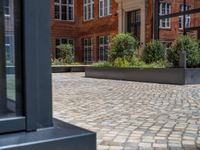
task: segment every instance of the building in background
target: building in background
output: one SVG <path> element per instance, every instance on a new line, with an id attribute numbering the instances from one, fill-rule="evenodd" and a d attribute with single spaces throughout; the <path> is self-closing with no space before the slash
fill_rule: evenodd
<path id="1" fill-rule="evenodd" d="M 107 60 L 108 54 L 109 43 L 112 37 L 118 33 L 125 32 L 130 32 L 141 42 L 141 46 L 152 40 L 153 34 L 153 0 L 51 0 L 52 5 L 51 6 L 52 20 L 51 24 L 52 30 L 52 58 L 57 58 L 59 54 L 59 50 L 55 47 L 62 43 L 68 43 L 73 45 L 76 62 L 77 61 L 89 63 L 101 60 Z M 183 33 L 183 16 L 170 19 L 164 19 L 160 20 L 160 31 L 159 36 L 161 40 L 167 43 L 171 43 L 175 39 L 177 35 Z M 183 11 L 183 0 L 160 0 L 160 8 L 159 13 L 162 15 Z M 195 15 L 186 15 L 186 27 L 192 27 L 200 25 L 200 13 Z M 187 0 L 187 5 L 186 9 L 200 8 L 200 0 Z M 190 32 L 189 35 L 199 39 L 200 32 L 195 30 Z"/>
<path id="2" fill-rule="evenodd" d="M 15 45 L 14 34 L 14 11 L 13 0 L 4 0 L 4 9 L 5 25 L 5 43 L 6 57 L 6 61 L 7 65 L 14 65 L 15 61 L 14 54 Z"/>

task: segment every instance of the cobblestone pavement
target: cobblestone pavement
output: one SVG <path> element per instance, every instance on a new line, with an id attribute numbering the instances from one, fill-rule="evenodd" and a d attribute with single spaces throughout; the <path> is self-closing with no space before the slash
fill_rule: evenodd
<path id="1" fill-rule="evenodd" d="M 65 73 L 63 74 L 53 74 L 53 78 L 54 116 L 65 121 L 90 130 L 97 132 L 97 136 L 98 150 L 178 150 L 191 150 L 200 149 L 200 85 L 188 86 L 180 86 L 143 83 L 120 81 L 85 78 L 83 73 Z"/>

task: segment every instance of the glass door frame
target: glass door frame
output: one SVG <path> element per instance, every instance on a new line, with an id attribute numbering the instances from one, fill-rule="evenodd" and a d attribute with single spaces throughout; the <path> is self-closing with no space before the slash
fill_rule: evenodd
<path id="1" fill-rule="evenodd" d="M 141 9 L 137 9 L 135 10 L 134 10 L 127 12 L 127 32 L 133 33 L 133 34 L 140 42 L 141 34 Z M 139 23 L 137 20 L 137 12 L 139 15 Z M 134 18 L 133 22 L 131 21 L 131 17 L 133 17 L 132 15 L 134 15 Z M 134 31 L 131 31 L 131 29 L 134 25 Z M 139 28 L 139 33 L 137 33 L 137 28 Z"/>
<path id="2" fill-rule="evenodd" d="M 16 67 L 15 74 L 16 97 L 15 110 L 16 116 L 4 117 L 0 119 L 0 134 L 11 132 L 21 131 L 26 129 L 26 119 L 23 107 L 24 108 L 23 103 L 24 105 L 23 92 L 23 83 L 22 62 L 22 49 L 23 51 L 22 42 L 22 10 L 21 12 L 22 1 L 20 0 L 13 0 L 14 10 L 14 26 L 15 52 L 16 52 L 14 56 L 16 61 L 15 62 L 15 69 Z M 0 48 L 1 58 L 0 67 L 2 71 L 0 75 L 0 83 L 1 85 L 0 90 L 2 94 L 3 98 L 7 99 L 6 92 L 7 87 L 6 86 L 6 66 L 5 37 L 5 26 L 4 5 L 4 0 L 1 0 L 0 3 Z M 7 102 L 3 101 L 0 105 L 6 108 Z"/>

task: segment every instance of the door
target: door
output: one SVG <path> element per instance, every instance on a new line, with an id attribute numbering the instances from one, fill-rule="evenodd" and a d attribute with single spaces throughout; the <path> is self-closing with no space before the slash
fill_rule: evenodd
<path id="1" fill-rule="evenodd" d="M 25 130 L 25 119 L 23 111 L 23 101 L 22 90 L 23 92 L 22 85 L 22 57 L 21 40 L 20 28 L 21 30 L 20 23 L 20 0 L 0 0 L 0 128 L 0 134 L 8 132 L 18 131 L 21 130 Z"/>
<path id="2" fill-rule="evenodd" d="M 135 11 L 128 12 L 127 15 L 127 30 L 128 32 L 133 34 L 138 40 L 140 40 L 141 28 L 141 11 L 139 10 L 133 10 Z"/>

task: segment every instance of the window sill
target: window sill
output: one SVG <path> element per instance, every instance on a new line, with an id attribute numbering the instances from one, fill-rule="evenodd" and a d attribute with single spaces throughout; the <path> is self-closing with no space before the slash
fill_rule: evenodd
<path id="1" fill-rule="evenodd" d="M 94 21 L 94 18 L 87 20 L 83 20 L 83 22 L 89 22 Z"/>
<path id="2" fill-rule="evenodd" d="M 60 22 L 75 23 L 75 21 L 73 20 L 66 20 L 54 19 L 55 21 Z"/>
<path id="3" fill-rule="evenodd" d="M 112 17 L 112 14 L 108 14 L 110 15 L 103 16 L 99 16 L 99 19 L 104 19 L 105 18 Z"/>
<path id="4" fill-rule="evenodd" d="M 159 30 L 166 30 L 171 31 L 171 27 L 169 28 L 160 27 Z"/>

